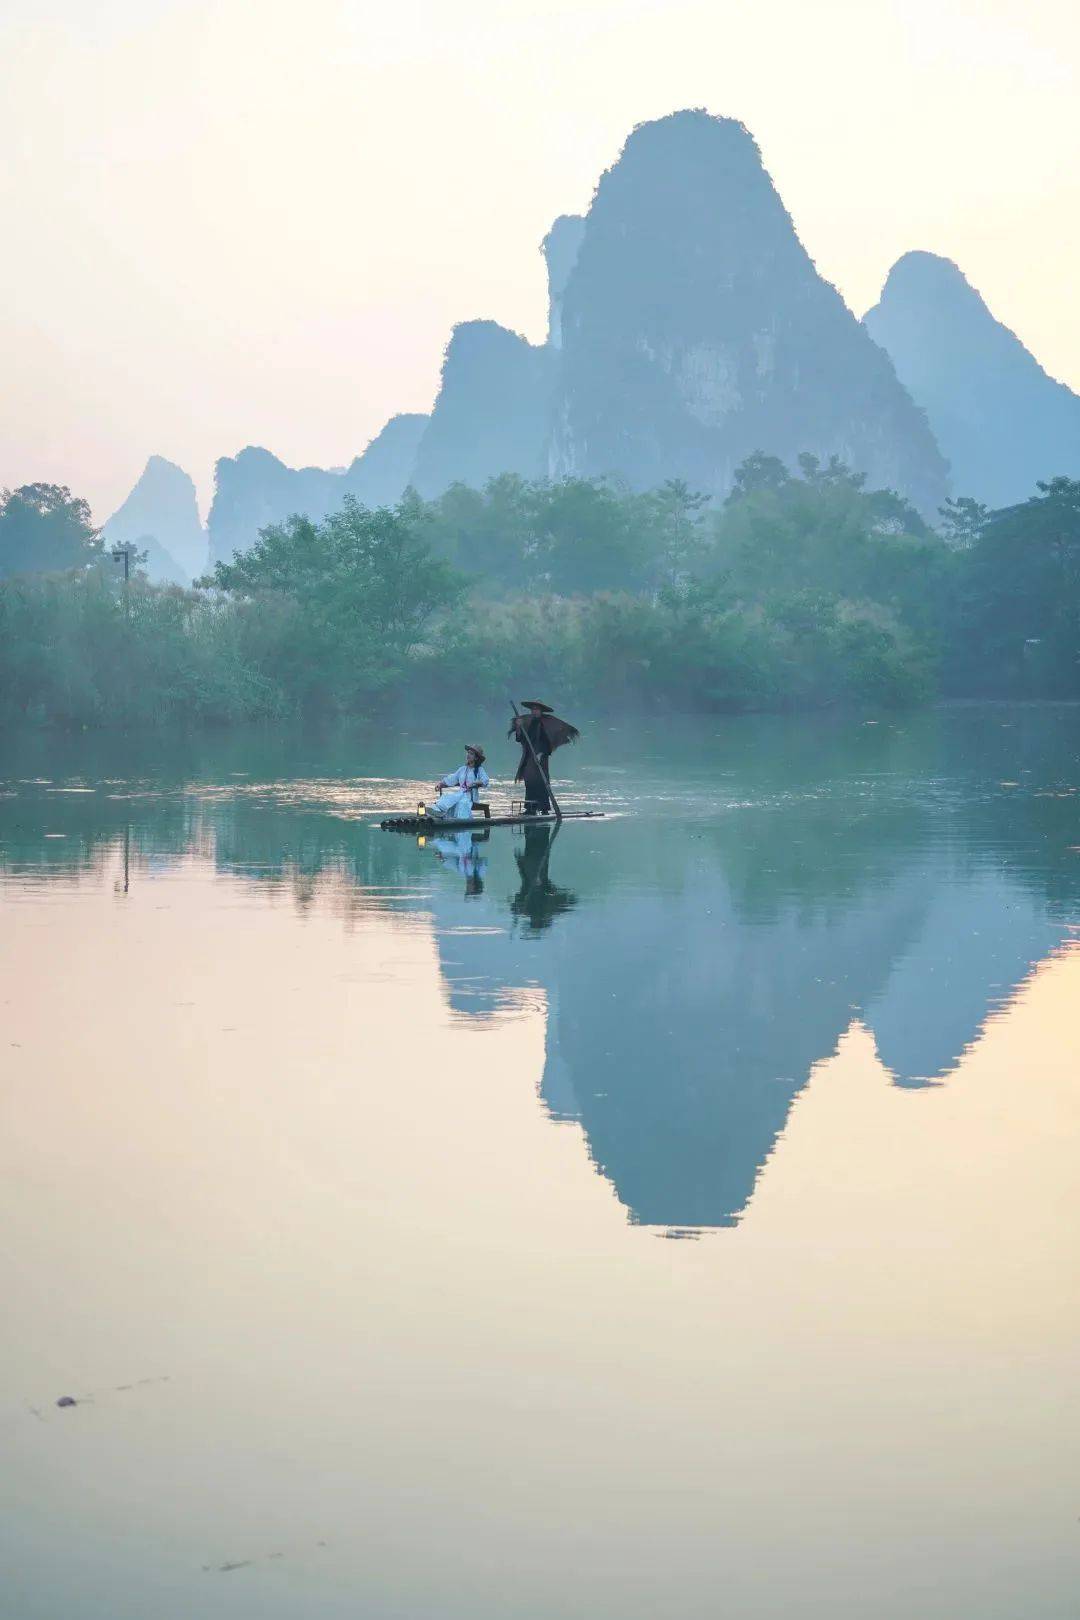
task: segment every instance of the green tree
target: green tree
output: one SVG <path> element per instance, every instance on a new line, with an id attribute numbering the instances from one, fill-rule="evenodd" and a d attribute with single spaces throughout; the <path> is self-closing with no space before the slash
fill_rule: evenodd
<path id="1" fill-rule="evenodd" d="M 590 593 L 610 589 L 639 589 L 648 581 L 654 546 L 648 511 L 642 502 L 601 480 L 567 478 L 554 483 L 532 485 L 533 517 L 532 574 L 560 594 Z"/>
<path id="2" fill-rule="evenodd" d="M 728 497 L 728 504 L 734 504 L 754 494 L 782 491 L 791 481 L 791 475 L 783 462 L 778 458 L 757 450 L 747 457 L 735 470 L 731 491 Z"/>
<path id="3" fill-rule="evenodd" d="M 957 550 L 969 549 L 980 537 L 990 515 L 989 508 L 970 497 L 948 498 L 939 511 L 940 518 L 939 531 L 950 546 Z"/>
<path id="4" fill-rule="evenodd" d="M 1039 493 L 1023 503 L 988 515 L 969 550 L 960 558 L 959 601 L 954 682 L 962 689 L 1022 696 L 1080 697 L 1080 481 L 1062 477 L 1036 485 Z"/>
<path id="5" fill-rule="evenodd" d="M 756 600 L 808 590 L 829 592 L 839 597 L 871 600 L 926 627 L 937 592 L 936 577 L 945 560 L 945 548 L 909 504 L 891 490 L 865 491 L 863 475 L 853 473 L 834 457 L 825 467 L 807 454 L 798 458 L 803 477 L 779 476 L 772 458 L 750 457 L 736 473 L 734 492 L 717 518 L 710 567 L 724 571 L 744 598 Z"/>
<path id="6" fill-rule="evenodd" d="M 400 679 L 409 658 L 423 642 L 435 617 L 458 601 L 464 583 L 447 562 L 433 555 L 429 542 L 418 529 L 415 508 L 369 510 L 348 496 L 341 510 L 318 524 L 301 515 L 263 530 L 255 544 L 228 563 L 220 563 L 203 583 L 236 598 L 254 598 L 266 602 L 270 630 L 262 655 L 269 673 L 303 702 L 350 709 L 363 694 L 377 691 Z"/>
<path id="7" fill-rule="evenodd" d="M 411 512 L 437 553 L 490 590 L 514 589 L 528 583 L 536 547 L 535 530 L 535 499 L 532 485 L 516 474 L 504 474 L 489 481 L 481 491 L 456 482 L 436 502 L 426 505 L 417 498 Z"/>
<path id="8" fill-rule="evenodd" d="M 671 587 L 687 581 L 704 558 L 708 546 L 704 517 L 709 497 L 693 492 L 683 480 L 668 480 L 658 489 L 640 498 L 644 507 L 644 516 L 651 534 L 651 546 L 656 582 L 660 587 Z"/>
<path id="9" fill-rule="evenodd" d="M 100 556 L 102 548 L 99 532 L 93 527 L 89 505 L 84 499 L 73 497 L 68 487 L 36 482 L 0 494 L 0 578 L 30 573 L 55 572 L 85 565 Z"/>

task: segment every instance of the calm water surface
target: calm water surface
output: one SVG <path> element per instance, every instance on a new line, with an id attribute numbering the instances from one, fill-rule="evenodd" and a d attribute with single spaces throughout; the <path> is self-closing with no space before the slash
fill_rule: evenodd
<path id="1" fill-rule="evenodd" d="M 558 760 L 566 805 L 601 804 L 606 821 L 424 841 L 374 828 L 374 812 L 412 803 L 458 758 L 456 721 L 408 738 L 231 737 L 196 743 L 9 740 L 0 753 L 1 1283 L 7 1327 L 0 1350 L 0 1613 L 15 1620 L 562 1620 L 842 1620 L 1074 1620 L 1080 1612 L 1080 1289 L 1080 711 L 975 707 L 900 720 L 706 722 L 678 732 L 599 723 Z M 490 727 L 495 773 L 513 757 Z"/>

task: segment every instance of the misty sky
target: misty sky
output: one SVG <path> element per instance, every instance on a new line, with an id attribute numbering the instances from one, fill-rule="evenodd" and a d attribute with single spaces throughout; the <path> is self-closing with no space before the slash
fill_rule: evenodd
<path id="1" fill-rule="evenodd" d="M 689 105 L 740 118 L 751 128 L 807 248 L 859 315 L 875 300 L 888 266 L 905 250 L 919 247 L 951 256 L 1053 374 L 1080 389 L 1080 212 L 1075 204 L 1080 141 L 1080 6 L 1064 0 L 537 0 L 0 0 L 0 368 L 0 486 L 47 478 L 87 495 L 102 522 L 156 451 L 182 464 L 209 497 L 214 458 L 259 442 L 292 463 L 345 464 L 395 411 L 429 408 L 451 323 L 488 315 L 539 341 L 546 321 L 540 239 L 556 213 L 582 210 L 633 123 Z"/>

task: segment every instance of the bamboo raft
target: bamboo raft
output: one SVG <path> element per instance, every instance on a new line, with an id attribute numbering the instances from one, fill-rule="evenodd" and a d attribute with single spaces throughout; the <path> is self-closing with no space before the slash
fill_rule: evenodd
<path id="1" fill-rule="evenodd" d="M 593 810 L 564 812 L 561 817 L 551 813 L 530 815 L 515 809 L 510 814 L 492 815 L 488 806 L 479 807 L 485 812 L 466 819 L 441 818 L 419 811 L 413 814 L 386 818 L 379 822 L 380 829 L 407 832 L 482 830 L 492 827 L 509 825 L 552 826 L 559 822 L 580 819 L 603 819 L 605 812 Z"/>
<path id="2" fill-rule="evenodd" d="M 491 816 L 489 803 L 473 800 L 473 810 L 481 812 L 466 819 L 442 818 L 431 815 L 423 803 L 418 804 L 416 814 L 382 819 L 379 824 L 380 829 L 411 832 L 442 831 L 460 831 L 465 828 L 477 828 L 484 830 L 493 826 L 512 825 L 557 825 L 566 819 L 603 819 L 604 811 L 582 811 L 562 812 L 550 783 L 550 778 L 526 729 L 522 734 L 553 807 L 553 813 L 527 815 L 523 800 L 511 801 L 510 814 Z M 517 703 L 511 703 L 516 720 L 521 720 Z"/>

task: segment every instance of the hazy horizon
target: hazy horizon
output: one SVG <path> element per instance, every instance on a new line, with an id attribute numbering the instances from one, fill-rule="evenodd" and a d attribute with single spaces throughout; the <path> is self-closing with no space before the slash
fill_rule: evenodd
<path id="1" fill-rule="evenodd" d="M 12 244 L 0 270 L 0 343 L 7 383 L 0 406 L 0 487 L 40 479 L 70 484 L 104 522 L 155 453 L 177 462 L 195 478 L 205 510 L 215 458 L 260 443 L 291 464 L 346 464 L 395 412 L 430 408 L 444 346 L 455 321 L 488 316 L 540 342 L 547 314 L 541 239 L 556 214 L 582 210 L 634 124 L 689 105 L 741 119 L 750 128 L 809 253 L 859 316 L 875 301 L 892 262 L 915 248 L 950 257 L 1052 375 L 1080 389 L 1080 323 L 1072 290 L 1080 244 L 1070 182 L 1078 152 L 1075 106 L 1080 17 L 1058 0 L 864 6 L 833 0 L 809 14 L 789 0 L 768 0 L 752 16 L 732 5 L 476 0 L 453 11 L 419 0 L 387 8 L 338 0 L 312 0 L 300 18 L 278 0 L 258 8 L 199 0 L 0 0 L 0 120 L 8 160 L 0 184 Z"/>

